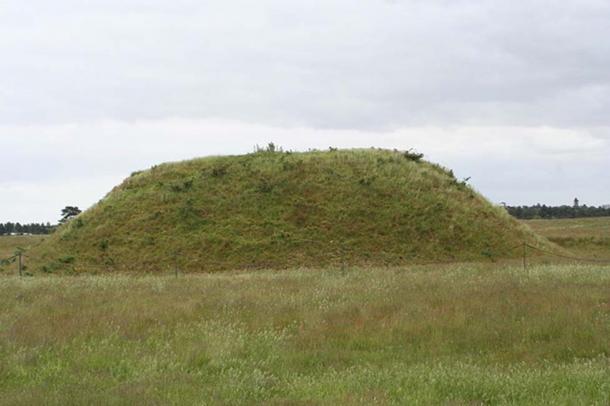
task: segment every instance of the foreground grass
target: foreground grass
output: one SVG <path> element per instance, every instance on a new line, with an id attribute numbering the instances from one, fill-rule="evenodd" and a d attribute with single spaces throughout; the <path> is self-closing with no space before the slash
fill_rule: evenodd
<path id="1" fill-rule="evenodd" d="M 437 404 L 608 404 L 610 400 L 610 268 L 560 266 L 536 267 L 525 273 L 517 269 L 468 265 L 403 269 L 302 270 L 171 277 L 92 276 L 69 278 L 0 278 L 0 404 Z"/>

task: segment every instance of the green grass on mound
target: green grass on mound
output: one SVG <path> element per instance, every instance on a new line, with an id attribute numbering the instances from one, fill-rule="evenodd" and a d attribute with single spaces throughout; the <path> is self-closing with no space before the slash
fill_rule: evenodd
<path id="1" fill-rule="evenodd" d="M 446 169 L 420 160 L 409 153 L 373 149 L 299 153 L 261 152 L 240 156 L 213 157 L 160 165 L 132 175 L 94 207 L 58 230 L 43 246 L 32 254 L 35 267 L 50 272 L 58 270 L 83 271 L 103 271 L 126 270 L 164 272 L 176 266 L 185 271 L 206 271 L 257 268 L 285 268 L 297 266 L 323 267 L 331 264 L 382 265 L 434 261 L 462 261 L 501 258 L 520 255 L 512 248 L 526 240 L 534 244 L 543 243 L 529 229 L 510 217 L 503 209 L 494 206 Z"/>

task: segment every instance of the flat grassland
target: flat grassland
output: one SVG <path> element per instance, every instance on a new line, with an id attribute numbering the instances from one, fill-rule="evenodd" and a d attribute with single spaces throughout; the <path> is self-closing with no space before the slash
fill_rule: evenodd
<path id="1" fill-rule="evenodd" d="M 534 231 L 546 237 L 551 241 L 567 249 L 573 253 L 584 256 L 594 258 L 601 258 L 610 259 L 610 217 L 602 217 L 598 218 L 584 218 L 568 219 L 546 220 L 531 220 L 525 221 Z"/>
<path id="2" fill-rule="evenodd" d="M 46 236 L 42 236 L 35 235 L 31 236 L 0 236 L 0 260 L 13 256 L 17 248 L 29 249 L 35 245 L 39 244 Z"/>
<path id="3" fill-rule="evenodd" d="M 383 268 L 353 268 L 303 269 L 172 276 L 131 276 L 124 274 L 97 276 L 38 276 L 22 279 L 4 272 L 0 284 L 0 404 L 118 404 L 365 404 L 593 404 L 610 405 L 610 265 L 535 265 L 526 270 L 506 264 L 487 263 Z"/>

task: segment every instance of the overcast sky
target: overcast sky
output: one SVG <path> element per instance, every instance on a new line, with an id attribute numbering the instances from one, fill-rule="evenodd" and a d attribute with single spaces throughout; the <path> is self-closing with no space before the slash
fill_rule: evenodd
<path id="1" fill-rule="evenodd" d="M 243 153 L 272 141 L 288 149 L 371 146 L 420 150 L 431 160 L 453 168 L 460 177 L 472 177 L 471 184 L 494 202 L 568 204 L 577 196 L 586 204 L 610 204 L 610 0 L 517 1 L 493 0 L 293 0 L 171 0 L 0 0 L 0 221 L 56 221 L 65 205 L 91 206 L 131 172 L 162 162 L 215 154 Z"/>

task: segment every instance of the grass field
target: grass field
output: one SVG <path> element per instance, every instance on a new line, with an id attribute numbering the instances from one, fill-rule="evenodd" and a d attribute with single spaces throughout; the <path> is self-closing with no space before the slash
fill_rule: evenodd
<path id="1" fill-rule="evenodd" d="M 524 221 L 536 232 L 546 237 L 553 242 L 569 250 L 575 254 L 581 255 L 593 258 L 603 258 L 610 259 L 610 217 L 604 217 L 600 218 L 585 218 L 569 219 L 547 220 L 534 220 Z"/>
<path id="2" fill-rule="evenodd" d="M 0 405 L 164 404 L 273 404 L 277 405 L 394 404 L 437 404 L 460 405 L 497 404 L 565 404 L 610 405 L 610 266 L 572 265 L 534 265 L 525 270 L 509 263 L 488 263 L 380 268 L 339 268 L 235 272 L 215 274 L 148 276 L 109 275 L 16 277 L 14 272 L 4 272 L 0 286 Z M 530 222 L 531 227 L 568 248 L 567 239 L 606 238 L 608 219 Z M 36 244 L 39 237 L 0 239 L 4 252 L 12 253 L 16 245 Z M 596 244 L 582 243 L 577 251 L 584 255 L 606 255 Z"/>
<path id="3" fill-rule="evenodd" d="M 27 250 L 40 243 L 45 237 L 43 236 L 0 236 L 0 259 L 2 259 L 13 256 L 17 248 L 22 248 Z"/>
<path id="4" fill-rule="evenodd" d="M 68 277 L 1 278 L 0 288 L 0 403 L 5 404 L 502 404 L 608 404 L 610 400 L 610 268 L 562 266 L 535 267 L 527 271 L 499 266 L 454 265 L 443 267 L 269 271 L 173 277 L 88 276 Z"/>

